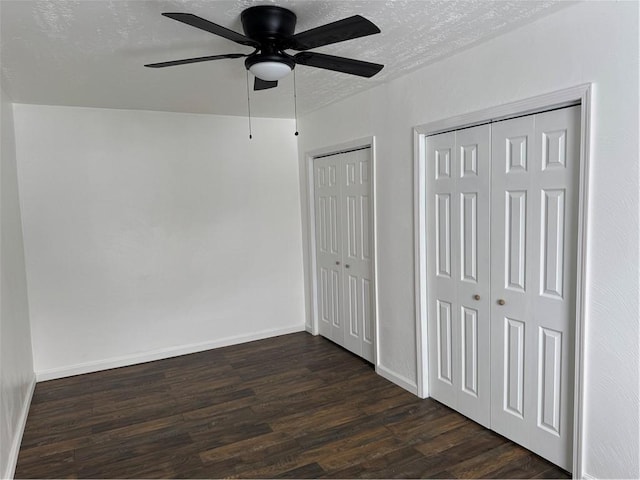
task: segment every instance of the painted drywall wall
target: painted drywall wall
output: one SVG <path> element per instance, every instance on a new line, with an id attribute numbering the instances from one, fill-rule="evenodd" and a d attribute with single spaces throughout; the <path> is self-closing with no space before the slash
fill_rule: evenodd
<path id="1" fill-rule="evenodd" d="M 297 153 L 293 120 L 253 119 L 253 140 L 248 139 L 247 118 L 206 115 L 47 106 L 15 105 L 16 142 L 23 217 L 35 367 L 39 380 L 174 355 L 303 329 L 304 315 Z"/>
<path id="2" fill-rule="evenodd" d="M 414 307 L 413 146 L 412 127 L 422 124 L 590 82 L 594 82 L 587 272 L 585 431 L 583 473 L 598 478 L 639 478 L 638 400 L 639 342 L 639 267 L 638 72 L 638 4 L 634 2 L 586 2 L 572 6 L 512 32 L 309 115 L 300 120 L 301 187 L 306 190 L 305 152 L 374 134 L 376 138 L 377 252 L 378 281 L 379 363 L 400 380 L 416 381 L 415 314 Z M 308 267 L 306 263 L 307 323 L 311 306 Z M 303 212 L 307 211 L 305 190 Z"/>
<path id="3" fill-rule="evenodd" d="M 0 165 L 0 328 L 0 475 L 4 478 L 12 478 L 32 393 L 35 382 L 33 366 L 27 290 L 20 205 L 19 203 L 14 134 L 13 109 L 12 103 L 0 88 L 1 106 L 0 132 L 1 136 Z"/>

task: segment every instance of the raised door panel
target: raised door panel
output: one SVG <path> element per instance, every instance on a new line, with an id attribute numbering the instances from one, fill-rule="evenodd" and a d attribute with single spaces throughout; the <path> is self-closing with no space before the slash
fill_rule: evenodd
<path id="1" fill-rule="evenodd" d="M 502 398 L 497 400 L 502 400 L 501 405 L 502 410 L 520 420 L 524 419 L 525 375 L 525 361 L 524 357 L 525 351 L 525 335 L 526 325 L 524 321 L 504 317 L 503 354 L 505 366 L 501 378 L 496 379 L 500 384 L 502 391 Z"/>
<path id="2" fill-rule="evenodd" d="M 522 293 L 526 292 L 526 256 L 527 192 L 522 190 L 505 191 L 505 198 L 504 202 L 505 214 L 504 220 L 505 224 L 504 239 L 504 260 L 505 264 L 504 287 L 507 290 L 516 291 Z"/>
<path id="3" fill-rule="evenodd" d="M 537 426 L 555 436 L 561 436 L 560 420 L 563 415 L 561 411 L 561 400 L 563 395 L 561 386 L 562 374 L 562 332 L 540 327 L 539 332 L 538 345 L 537 386 L 538 390 L 537 405 Z"/>
<path id="4" fill-rule="evenodd" d="M 477 399 L 481 392 L 478 386 L 478 378 L 481 374 L 480 370 L 484 367 L 479 363 L 478 327 L 478 311 L 467 307 L 461 307 L 461 374 L 462 384 L 461 388 L 463 392 Z"/>
<path id="5" fill-rule="evenodd" d="M 435 256 L 436 274 L 438 277 L 451 279 L 451 259 L 452 241 L 451 237 L 452 209 L 452 193 L 435 193 Z"/>
<path id="6" fill-rule="evenodd" d="M 452 330 L 452 304 L 446 301 L 436 300 L 436 330 L 437 342 L 436 346 L 437 354 L 437 379 L 449 386 L 453 386 L 454 377 L 453 372 L 454 368 L 453 363 L 454 350 Z"/>

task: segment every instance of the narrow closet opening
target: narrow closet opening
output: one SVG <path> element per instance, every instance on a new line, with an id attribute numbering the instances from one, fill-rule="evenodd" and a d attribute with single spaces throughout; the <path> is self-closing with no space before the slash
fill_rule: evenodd
<path id="1" fill-rule="evenodd" d="M 375 362 L 375 326 L 373 220 L 372 161 L 371 148 L 366 146 L 312 158 L 315 235 L 315 262 L 318 330 L 320 334 L 371 362 Z"/>

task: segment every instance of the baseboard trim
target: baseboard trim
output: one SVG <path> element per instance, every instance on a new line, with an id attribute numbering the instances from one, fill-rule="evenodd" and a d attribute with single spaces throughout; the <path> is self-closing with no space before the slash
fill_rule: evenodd
<path id="1" fill-rule="evenodd" d="M 10 451 L 8 457 L 8 463 L 6 469 L 2 478 L 13 479 L 14 477 L 18 459 L 20 447 L 25 429 L 28 415 L 36 383 L 36 377 L 34 375 L 28 388 L 28 392 L 24 399 L 18 422 L 17 428 L 14 434 Z"/>
<path id="2" fill-rule="evenodd" d="M 174 357 L 253 341 L 260 340 L 272 337 L 305 331 L 305 325 L 300 325 L 283 328 L 266 330 L 246 335 L 238 335 L 217 340 L 166 348 L 132 355 L 128 355 L 52 369 L 36 371 L 36 378 L 38 382 L 94 372 Z"/>
<path id="3" fill-rule="evenodd" d="M 418 394 L 418 388 L 416 383 L 408 378 L 396 373 L 384 366 L 377 364 L 376 367 L 376 373 L 388 380 L 403 388 L 413 394 L 417 396 Z"/>

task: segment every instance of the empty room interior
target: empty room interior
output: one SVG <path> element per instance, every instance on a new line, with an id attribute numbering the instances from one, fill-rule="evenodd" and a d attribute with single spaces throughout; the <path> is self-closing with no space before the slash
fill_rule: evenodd
<path id="1" fill-rule="evenodd" d="M 1 123 L 0 476 L 8 478 L 640 478 L 640 330 L 639 5 L 637 1 L 350 0 L 174 0 L 106 1 L 0 0 Z"/>

